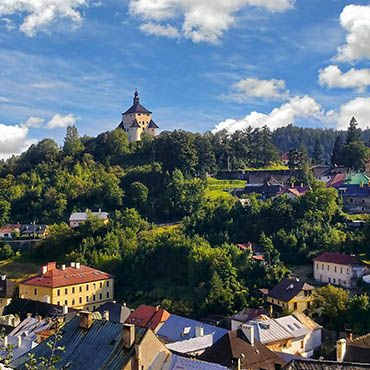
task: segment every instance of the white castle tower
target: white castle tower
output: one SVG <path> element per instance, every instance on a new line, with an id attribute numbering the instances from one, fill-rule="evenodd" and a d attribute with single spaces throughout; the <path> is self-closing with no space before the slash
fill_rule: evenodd
<path id="1" fill-rule="evenodd" d="M 135 91 L 133 102 L 133 104 L 126 112 L 122 114 L 122 120 L 118 127 L 123 129 L 127 133 L 129 141 L 137 141 L 141 140 L 141 134 L 145 132 L 153 136 L 156 136 L 158 127 L 151 117 L 152 112 L 149 111 L 140 104 L 139 100 L 139 96 L 137 91 Z"/>

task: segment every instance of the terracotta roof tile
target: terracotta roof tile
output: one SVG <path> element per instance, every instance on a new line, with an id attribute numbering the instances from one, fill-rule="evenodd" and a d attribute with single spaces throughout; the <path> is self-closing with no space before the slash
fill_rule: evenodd
<path id="1" fill-rule="evenodd" d="M 164 322 L 170 317 L 170 313 L 163 309 L 146 305 L 140 305 L 135 311 L 131 313 L 126 322 L 141 327 L 146 327 L 150 328 L 154 331 L 160 323 Z"/>
<path id="2" fill-rule="evenodd" d="M 60 287 L 84 283 L 112 278 L 115 277 L 108 273 L 103 272 L 87 266 L 82 265 L 78 268 L 72 267 L 66 267 L 65 270 L 54 268 L 49 269 L 45 274 L 40 274 L 34 277 L 32 277 L 21 282 L 21 284 L 38 286 L 53 287 Z M 51 265 L 54 263 L 50 263 L 47 265 Z"/>
<path id="3" fill-rule="evenodd" d="M 338 253 L 328 252 L 324 252 L 324 253 L 314 259 L 315 262 L 326 262 L 339 264 L 344 265 L 360 265 L 361 261 L 355 256 L 347 255 Z"/>

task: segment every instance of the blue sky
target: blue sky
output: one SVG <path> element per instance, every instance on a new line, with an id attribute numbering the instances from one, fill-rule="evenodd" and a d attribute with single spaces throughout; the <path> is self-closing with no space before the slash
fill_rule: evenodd
<path id="1" fill-rule="evenodd" d="M 197 132 L 225 128 L 232 131 L 251 125 L 257 127 L 266 124 L 273 129 L 291 123 L 302 126 L 344 128 L 353 114 L 363 128 L 370 126 L 370 96 L 367 89 L 370 84 L 370 1 L 315 0 L 44 0 L 0 0 L 0 159 L 20 152 L 41 138 L 52 137 L 61 145 L 67 124 L 76 124 L 81 135 L 95 135 L 118 126 L 121 113 L 130 107 L 134 90 L 138 88 L 142 104 L 153 112 L 153 118 L 162 130 L 182 129 Z"/>

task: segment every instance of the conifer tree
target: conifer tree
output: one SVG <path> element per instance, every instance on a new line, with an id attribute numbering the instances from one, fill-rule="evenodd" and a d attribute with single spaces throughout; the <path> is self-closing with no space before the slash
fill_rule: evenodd
<path id="1" fill-rule="evenodd" d="M 323 163 L 323 156 L 322 158 L 323 153 L 321 145 L 318 139 L 316 139 L 314 148 L 313 155 L 312 160 L 313 158 L 313 164 L 317 165 Z"/>
<path id="2" fill-rule="evenodd" d="M 64 139 L 63 151 L 65 155 L 73 156 L 83 151 L 84 147 L 79 137 L 78 131 L 76 127 L 74 126 L 68 126 L 67 128 L 66 135 Z"/>
<path id="3" fill-rule="evenodd" d="M 344 150 L 344 146 L 340 135 L 338 135 L 335 141 L 331 157 L 331 164 L 334 165 L 339 165 L 343 164 L 343 158 Z"/>
<path id="4" fill-rule="evenodd" d="M 346 145 L 350 144 L 351 142 L 360 141 L 361 133 L 361 129 L 358 128 L 358 123 L 354 116 L 351 120 L 349 124 L 349 126 L 347 132 L 347 136 L 345 144 Z"/>

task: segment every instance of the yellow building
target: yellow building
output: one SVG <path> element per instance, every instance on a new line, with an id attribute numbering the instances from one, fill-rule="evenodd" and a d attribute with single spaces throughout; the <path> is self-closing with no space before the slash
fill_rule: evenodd
<path id="1" fill-rule="evenodd" d="M 140 141 L 142 133 L 146 133 L 152 136 L 156 136 L 158 127 L 152 119 L 152 113 L 141 105 L 139 99 L 137 90 L 134 95 L 133 104 L 126 112 L 122 114 L 122 120 L 118 127 L 122 129 L 127 133 L 129 141 Z"/>
<path id="2" fill-rule="evenodd" d="M 287 278 L 280 281 L 267 295 L 267 302 L 271 304 L 279 307 L 287 311 L 295 311 L 302 312 L 309 308 L 313 300 L 313 293 L 314 287 L 306 283 L 299 280 L 298 278 L 294 279 L 289 279 Z"/>
<path id="3" fill-rule="evenodd" d="M 62 264 L 61 268 L 57 268 L 55 262 L 51 262 L 41 267 L 41 274 L 23 281 L 19 285 L 19 297 L 22 298 L 45 302 L 58 305 L 65 305 L 72 308 L 93 311 L 103 304 L 114 299 L 114 276 L 109 274 L 78 263 L 73 263 L 68 267 Z"/>

